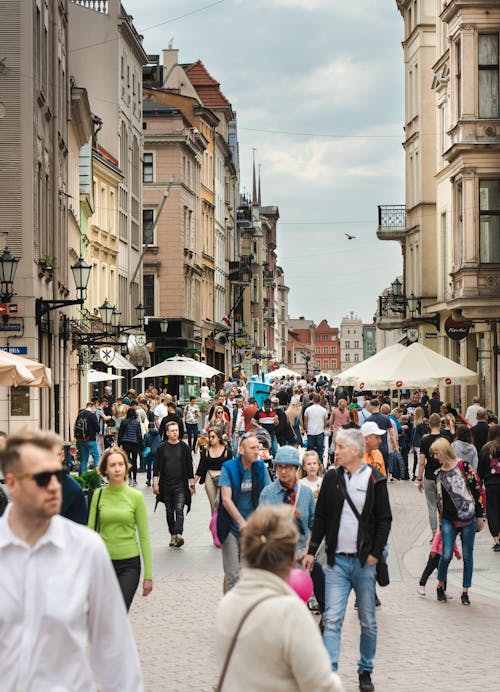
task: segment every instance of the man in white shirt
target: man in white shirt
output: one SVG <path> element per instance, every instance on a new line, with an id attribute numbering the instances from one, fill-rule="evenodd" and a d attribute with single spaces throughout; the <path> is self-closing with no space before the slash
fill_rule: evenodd
<path id="1" fill-rule="evenodd" d="M 1 688 L 5 690 L 69 690 L 77 692 L 106 691 L 142 692 L 143 686 L 139 662 L 123 600 L 107 550 L 98 534 L 58 515 L 62 500 L 61 483 L 63 476 L 60 438 L 51 432 L 27 429 L 7 438 L 5 447 L 0 453 L 0 462 L 12 500 L 0 521 L 0 592 L 3 596 L 0 611 L 0 654 Z"/>
<path id="2" fill-rule="evenodd" d="M 160 398 L 160 403 L 156 406 L 153 413 L 154 415 L 154 422 L 158 430 L 163 419 L 163 418 L 167 416 L 168 412 L 167 404 L 172 402 L 172 396 L 167 394 L 161 399 Z"/>
<path id="3" fill-rule="evenodd" d="M 330 656 L 333 672 L 337 671 L 340 648 L 341 631 L 348 599 L 351 589 L 355 590 L 358 606 L 358 617 L 361 625 L 360 656 L 358 661 L 359 691 L 372 692 L 375 688 L 371 679 L 374 663 L 377 639 L 375 599 L 376 563 L 383 558 L 392 520 L 386 478 L 362 461 L 365 448 L 363 434 L 358 429 L 339 429 L 336 438 L 336 461 L 339 468 L 328 471 L 324 478 L 318 497 L 312 534 L 307 556 L 303 559 L 304 569 L 312 569 L 315 553 L 326 536 L 327 564 L 325 590 L 324 643 Z M 351 508 L 349 497 L 356 512 Z"/>
<path id="4" fill-rule="evenodd" d="M 469 422 L 470 426 L 475 426 L 477 423 L 477 412 L 482 408 L 479 397 L 475 396 L 473 399 L 473 403 L 467 408 L 465 416 L 466 420 Z"/>
<path id="5" fill-rule="evenodd" d="M 307 434 L 308 445 L 307 447 L 308 451 L 317 451 L 321 463 L 323 464 L 325 428 L 328 420 L 328 414 L 325 408 L 320 405 L 320 396 L 317 392 L 312 395 L 313 403 L 306 408 L 303 415 L 304 427 Z"/>

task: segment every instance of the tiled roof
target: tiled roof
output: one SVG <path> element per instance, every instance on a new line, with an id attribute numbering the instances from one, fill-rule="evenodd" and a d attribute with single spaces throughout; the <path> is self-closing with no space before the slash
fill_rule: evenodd
<path id="1" fill-rule="evenodd" d="M 103 158 L 107 160 L 113 164 L 118 167 L 119 165 L 118 159 L 117 159 L 111 154 L 103 147 L 100 145 L 98 145 L 97 149 Z"/>
<path id="2" fill-rule="evenodd" d="M 187 75 L 198 95 L 203 105 L 208 108 L 221 109 L 232 109 L 231 104 L 220 89 L 220 84 L 208 71 L 202 62 L 200 60 L 184 67 L 185 71 Z"/>

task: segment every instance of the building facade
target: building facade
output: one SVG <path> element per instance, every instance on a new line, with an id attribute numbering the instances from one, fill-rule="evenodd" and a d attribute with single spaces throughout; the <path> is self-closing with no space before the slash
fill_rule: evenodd
<path id="1" fill-rule="evenodd" d="M 499 56 L 500 8 L 496 3 L 478 0 L 450 0 L 438 4 L 401 0 L 396 3 L 404 21 L 406 192 L 406 204 L 397 220 L 388 208 L 379 208 L 378 238 L 399 240 L 403 250 L 402 310 L 399 318 L 384 326 L 410 328 L 421 342 L 478 373 L 478 385 L 443 392 L 443 396 L 467 406 L 477 393 L 488 407 L 499 409 L 498 369 L 500 302 L 500 249 L 499 202 L 500 197 Z M 383 326 L 385 316 L 381 315 L 377 326 Z"/>
<path id="2" fill-rule="evenodd" d="M 340 339 L 341 357 L 340 364 L 341 372 L 364 359 L 363 328 L 363 321 L 351 311 L 348 315 L 342 318 L 340 328 Z"/>
<path id="3" fill-rule="evenodd" d="M 314 371 L 327 373 L 333 375 L 340 372 L 341 356 L 341 352 L 339 336 L 339 331 L 337 327 L 330 327 L 327 320 L 323 319 L 315 328 L 314 333 Z"/>

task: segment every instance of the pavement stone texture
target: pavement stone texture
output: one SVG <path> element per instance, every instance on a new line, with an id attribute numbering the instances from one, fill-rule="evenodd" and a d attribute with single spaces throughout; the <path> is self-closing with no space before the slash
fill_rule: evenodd
<path id="1" fill-rule="evenodd" d="M 419 578 L 427 560 L 430 535 L 425 500 L 412 482 L 394 482 L 389 485 L 393 518 L 388 561 L 392 584 L 378 591 L 382 604 L 378 611 L 378 647 L 373 678 L 377 692 L 491 692 L 500 690 L 499 656 L 500 620 L 500 556 L 491 550 L 492 540 L 486 528 L 477 537 L 474 555 L 475 563 L 470 608 L 460 603 L 462 563 L 454 558 L 450 566 L 448 588 L 455 598 L 445 604 L 437 603 L 435 594 L 436 574 L 429 579 L 425 599 L 416 593 Z M 144 492 L 149 513 L 154 565 L 154 591 L 147 599 L 136 594 L 130 615 L 142 664 L 146 692 L 211 692 L 217 679 L 214 644 L 214 624 L 217 605 L 222 595 L 222 568 L 220 551 L 213 547 L 208 527 L 210 512 L 204 488 L 198 486 L 192 509 L 185 522 L 185 546 L 180 549 L 170 549 L 163 504 L 153 513 L 154 499 L 150 488 L 144 486 L 144 474 L 139 474 L 138 488 Z M 358 691 L 356 662 L 359 656 L 359 626 L 352 593 L 342 632 L 340 670 L 346 692 Z M 237 692 L 245 692 L 245 684 L 242 680 Z"/>

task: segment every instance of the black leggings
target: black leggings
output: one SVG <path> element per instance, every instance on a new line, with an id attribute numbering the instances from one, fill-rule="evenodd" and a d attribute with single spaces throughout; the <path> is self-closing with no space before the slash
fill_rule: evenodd
<path id="1" fill-rule="evenodd" d="M 438 567 L 440 559 L 440 555 L 436 553 L 430 553 L 427 564 L 421 576 L 419 584 L 422 586 L 426 585 L 427 581 L 433 572 Z M 446 589 L 446 582 L 444 587 Z"/>
<path id="2" fill-rule="evenodd" d="M 494 538 L 500 534 L 500 484 L 497 483 L 485 485 L 486 495 L 487 516 L 488 526 L 491 534 Z"/>
<path id="3" fill-rule="evenodd" d="M 112 563 L 120 586 L 127 610 L 128 612 L 139 583 L 141 570 L 141 565 L 140 556 L 131 558 L 118 560 L 113 560 Z"/>

